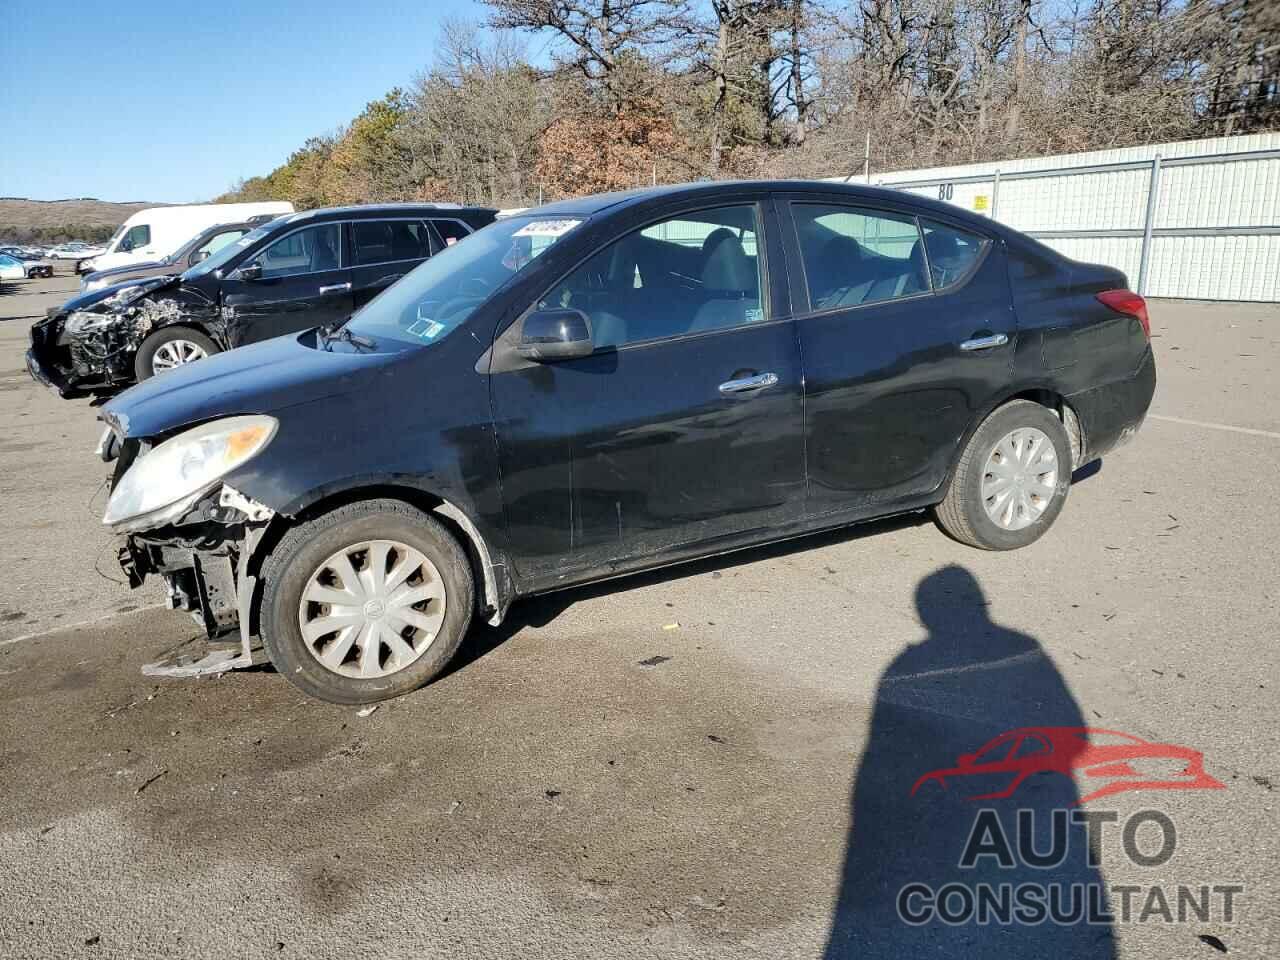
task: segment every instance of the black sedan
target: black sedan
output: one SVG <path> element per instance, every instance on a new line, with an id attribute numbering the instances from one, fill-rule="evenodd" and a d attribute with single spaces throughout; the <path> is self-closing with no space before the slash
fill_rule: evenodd
<path id="1" fill-rule="evenodd" d="M 27 364 L 30 375 L 68 397 L 88 392 L 110 391 L 226 350 L 319 325 L 337 325 L 424 260 L 494 220 L 495 210 L 446 204 L 386 204 L 311 210 L 271 220 L 187 267 L 185 261 L 145 279 L 129 279 L 80 293 L 31 327 Z"/>
<path id="2" fill-rule="evenodd" d="M 208 669 L 248 665 L 264 656 L 307 693 L 335 702 L 366 702 L 405 693 L 435 677 L 456 653 L 474 613 L 496 624 L 516 597 L 893 514 L 931 509 L 944 530 L 967 545 L 1000 550 L 1025 546 L 1045 534 L 1067 501 L 1072 471 L 1125 441 L 1143 422 L 1156 383 L 1146 307 L 1117 270 L 1074 262 L 1007 227 L 916 196 L 826 183 L 774 182 L 678 186 L 565 201 L 500 220 L 426 263 L 360 310 L 339 330 L 312 329 L 218 356 L 135 387 L 105 406 L 104 457 L 117 460 L 105 522 L 125 538 L 120 558 L 133 583 L 157 572 L 167 580 L 174 606 L 189 610 L 223 646 Z"/>

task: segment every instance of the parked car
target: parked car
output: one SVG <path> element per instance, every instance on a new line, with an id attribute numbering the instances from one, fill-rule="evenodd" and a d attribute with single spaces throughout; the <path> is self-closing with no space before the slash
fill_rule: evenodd
<path id="1" fill-rule="evenodd" d="M 55 246 L 49 249 L 46 258 L 56 260 L 66 260 L 83 261 L 97 256 L 103 253 L 105 248 L 100 245 L 93 245 L 79 241 L 74 241 Z"/>
<path id="2" fill-rule="evenodd" d="M 275 219 L 272 215 L 266 214 L 243 222 L 214 225 L 196 234 L 169 256 L 158 261 L 133 264 L 88 273 L 82 277 L 81 290 L 87 292 L 131 280 L 147 279 L 152 277 L 177 275 L 206 259 L 227 245 L 239 239 L 256 227 Z"/>
<path id="3" fill-rule="evenodd" d="M 113 389 L 218 352 L 314 326 L 336 325 L 431 255 L 445 249 L 450 239 L 466 235 L 493 220 L 493 210 L 420 204 L 393 204 L 314 210 L 278 218 L 251 231 L 180 275 L 125 281 L 78 295 L 32 326 L 28 366 L 33 376 L 69 397 L 86 390 Z"/>
<path id="4" fill-rule="evenodd" d="M 0 280 L 14 280 L 25 279 L 27 275 L 25 266 L 23 262 L 9 255 L 4 254 L 0 254 Z"/>
<path id="5" fill-rule="evenodd" d="M 182 205 L 145 209 L 132 215 L 119 226 L 101 253 L 80 265 L 82 271 L 102 271 L 121 266 L 151 263 L 168 258 L 196 234 L 211 226 L 245 221 L 256 216 L 277 217 L 294 212 L 294 206 L 285 200 L 247 203 Z"/>
<path id="6" fill-rule="evenodd" d="M 21 248 L 8 247 L 0 249 L 0 254 L 18 263 L 23 269 L 24 278 L 47 278 L 53 276 L 54 265 L 47 259 L 33 254 Z"/>
<path id="7" fill-rule="evenodd" d="M 964 543 L 996 551 L 1026 546 L 1046 533 L 1067 500 L 1072 472 L 1129 439 L 1144 419 L 1156 382 L 1146 306 L 1117 269 L 1074 262 L 1008 227 L 939 202 L 871 187 L 805 182 L 728 183 L 666 187 L 566 201 L 505 218 L 430 260 L 356 312 L 340 330 L 313 329 L 230 352 L 144 382 L 104 406 L 103 456 L 116 462 L 104 523 L 127 539 L 120 558 L 131 583 L 159 573 L 176 607 L 189 610 L 213 637 L 239 639 L 238 654 L 216 668 L 252 664 L 259 641 L 279 672 L 312 696 L 345 704 L 403 695 L 439 674 L 456 652 L 474 614 L 497 624 L 518 597 L 893 514 L 932 510 L 943 529 Z"/>

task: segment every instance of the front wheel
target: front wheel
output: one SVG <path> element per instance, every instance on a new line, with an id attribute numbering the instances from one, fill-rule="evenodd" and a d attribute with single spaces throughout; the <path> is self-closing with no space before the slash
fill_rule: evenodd
<path id="1" fill-rule="evenodd" d="M 961 456 L 943 501 L 934 510 L 940 526 L 956 540 L 987 550 L 1011 550 L 1031 544 L 1046 532 L 1063 508 L 1069 488 L 1072 464 L 1070 443 L 1062 422 L 1048 409 L 1032 401 L 1015 400 L 997 409 L 984 421 L 970 439 Z"/>
<path id="2" fill-rule="evenodd" d="M 207 357 L 220 352 L 216 343 L 206 335 L 189 327 L 174 326 L 164 328 L 154 333 L 141 344 L 135 358 L 135 376 L 138 381 L 143 381 L 157 374 Z"/>
<path id="3" fill-rule="evenodd" d="M 343 704 L 369 703 L 409 693 L 436 677 L 454 656 L 469 627 L 474 604 L 474 584 L 469 561 L 456 540 L 436 519 L 400 501 L 371 500 L 344 506 L 289 531 L 273 551 L 265 567 L 261 622 L 264 647 L 276 669 L 303 691 L 322 700 Z"/>

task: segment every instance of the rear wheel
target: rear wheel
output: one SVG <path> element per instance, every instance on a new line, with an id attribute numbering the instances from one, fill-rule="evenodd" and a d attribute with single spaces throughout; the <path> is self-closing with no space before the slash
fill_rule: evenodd
<path id="1" fill-rule="evenodd" d="M 960 541 L 986 550 L 1014 550 L 1034 542 L 1048 530 L 1064 506 L 1070 482 L 1072 460 L 1070 442 L 1062 422 L 1048 409 L 1032 401 L 1015 400 L 994 411 L 971 437 L 960 458 L 943 501 L 935 509 L 935 517 L 946 532 Z"/>
<path id="2" fill-rule="evenodd" d="M 261 622 L 264 647 L 277 670 L 306 693 L 329 702 L 352 704 L 373 702 L 409 693 L 436 677 L 454 656 L 469 626 L 474 604 L 474 585 L 469 561 L 458 543 L 436 519 L 400 501 L 372 500 L 346 506 L 292 529 L 273 551 L 266 566 Z"/>
<path id="3" fill-rule="evenodd" d="M 219 352 L 217 344 L 205 334 L 188 327 L 175 326 L 165 328 L 153 334 L 142 343 L 135 358 L 135 374 L 138 381 L 148 379 L 156 374 L 205 358 Z"/>

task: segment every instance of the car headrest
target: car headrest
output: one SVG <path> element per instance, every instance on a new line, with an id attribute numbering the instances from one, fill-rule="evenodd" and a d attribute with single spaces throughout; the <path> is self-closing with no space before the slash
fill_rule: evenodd
<path id="1" fill-rule="evenodd" d="M 956 237 L 951 232 L 934 231 L 927 238 L 927 250 L 930 260 L 939 263 L 945 263 L 960 256 L 961 251 Z"/>
<path id="2" fill-rule="evenodd" d="M 709 290 L 724 291 L 751 291 L 755 289 L 755 271 L 739 239 L 726 229 L 726 235 L 711 249 L 703 267 L 702 278 L 704 288 Z"/>
<path id="3" fill-rule="evenodd" d="M 861 248 L 856 239 L 847 236 L 837 235 L 829 240 L 823 247 L 822 260 L 830 269 L 838 269 L 843 266 L 856 263 L 861 259 Z"/>
<path id="4" fill-rule="evenodd" d="M 704 240 L 702 244 L 701 251 L 702 262 L 705 264 L 707 259 L 718 245 L 726 238 L 734 238 L 735 234 L 729 229 L 725 227 L 720 227 L 712 231 Z"/>

